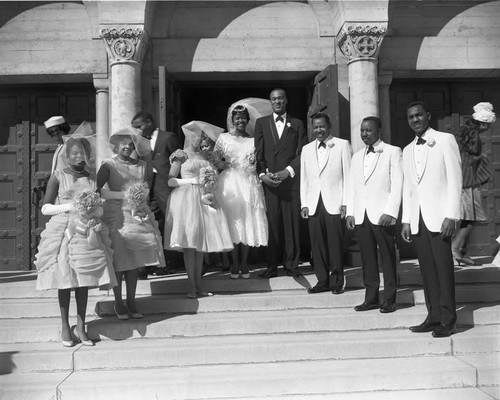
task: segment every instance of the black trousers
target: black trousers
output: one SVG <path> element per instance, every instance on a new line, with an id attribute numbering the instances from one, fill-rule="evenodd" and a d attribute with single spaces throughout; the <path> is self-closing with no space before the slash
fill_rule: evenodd
<path id="1" fill-rule="evenodd" d="M 396 300 L 397 282 L 396 250 L 395 245 L 394 230 L 394 226 L 382 226 L 371 223 L 365 211 L 363 224 L 356 225 L 356 233 L 359 240 L 361 257 L 363 266 L 363 281 L 366 289 L 365 296 L 365 302 L 370 304 L 379 302 L 379 288 L 380 284 L 378 255 L 380 251 L 380 257 L 384 280 L 384 287 L 383 302 L 390 304 L 394 304 Z"/>
<path id="2" fill-rule="evenodd" d="M 343 237 L 344 233 L 343 226 L 343 221 L 340 214 L 333 215 L 326 212 L 321 196 L 320 197 L 315 214 L 309 217 L 309 231 L 314 270 L 318 280 L 318 286 L 332 288 L 336 287 L 341 288 L 344 284 L 344 273 L 343 258 L 344 252 Z"/>
<path id="3" fill-rule="evenodd" d="M 431 232 L 427 228 L 420 214 L 419 230 L 418 234 L 411 236 L 416 248 L 422 279 L 426 304 L 428 312 L 428 320 L 431 322 L 438 322 L 448 325 L 456 323 L 455 283 L 454 274 L 454 265 L 451 250 L 451 238 L 442 239 L 439 232 Z"/>
<path id="4" fill-rule="evenodd" d="M 269 236 L 267 254 L 268 267 L 274 268 L 282 263 L 285 269 L 294 269 L 298 267 L 300 254 L 300 201 L 298 191 L 290 191 L 278 190 L 266 187 L 265 193 L 269 231 Z"/>

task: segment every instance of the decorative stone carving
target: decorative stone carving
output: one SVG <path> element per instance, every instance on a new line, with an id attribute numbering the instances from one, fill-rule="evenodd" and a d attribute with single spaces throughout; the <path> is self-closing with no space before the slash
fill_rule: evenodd
<path id="1" fill-rule="evenodd" d="M 143 59 L 149 40 L 148 33 L 141 28 L 143 27 L 129 26 L 131 27 L 123 26 L 121 27 L 102 27 L 100 30 L 100 35 L 106 44 L 106 48 L 111 64 L 123 62 L 134 62 L 141 63 Z"/>
<path id="2" fill-rule="evenodd" d="M 338 36 L 338 44 L 340 49 L 349 62 L 357 60 L 375 60 L 377 59 L 381 43 L 385 35 L 387 28 L 387 23 L 382 22 L 354 23 L 345 22 Z"/>

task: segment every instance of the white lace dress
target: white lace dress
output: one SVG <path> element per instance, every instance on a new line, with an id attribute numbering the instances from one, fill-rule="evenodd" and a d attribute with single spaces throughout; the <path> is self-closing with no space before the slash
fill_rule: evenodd
<path id="1" fill-rule="evenodd" d="M 236 136 L 230 133 L 223 133 L 218 138 L 215 149 L 220 150 L 231 164 L 230 168 L 224 170 L 220 173 L 216 188 L 217 196 L 227 217 L 232 242 L 236 244 L 241 243 L 254 247 L 261 246 L 267 246 L 268 240 L 268 224 L 266 214 L 264 194 L 261 183 L 257 176 L 255 168 L 254 138 Z"/>

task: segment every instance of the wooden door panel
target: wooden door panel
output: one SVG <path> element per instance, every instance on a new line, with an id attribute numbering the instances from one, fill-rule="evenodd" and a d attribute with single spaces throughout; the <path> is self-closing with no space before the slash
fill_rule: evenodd
<path id="1" fill-rule="evenodd" d="M 337 65 L 330 65 L 315 76 L 312 93 L 312 97 L 308 112 L 308 119 L 307 123 L 308 135 L 310 142 L 313 138 L 311 117 L 318 113 L 326 113 L 330 118 L 332 126 L 332 134 L 337 137 L 341 137 L 341 133 L 339 127 L 339 104 L 338 81 L 338 76 Z"/>
<path id="2" fill-rule="evenodd" d="M 29 225 L 30 221 L 29 214 L 24 212 L 29 197 L 25 196 L 29 193 L 29 161 L 24 150 L 29 146 L 29 126 L 26 122 L 20 125 L 10 127 L 7 144 L 2 146 L 0 156 L 0 205 L 0 270 L 8 270 L 29 269 Z"/>

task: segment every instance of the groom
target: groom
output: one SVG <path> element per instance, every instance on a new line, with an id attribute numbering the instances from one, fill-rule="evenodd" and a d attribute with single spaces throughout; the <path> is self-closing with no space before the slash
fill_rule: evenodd
<path id="1" fill-rule="evenodd" d="M 299 226 L 300 206 L 299 188 L 300 170 L 300 154 L 303 146 L 308 143 L 307 134 L 301 121 L 292 117 L 286 113 L 287 98 L 284 89 L 276 88 L 270 94 L 270 98 L 273 114 L 260 118 L 256 121 L 254 134 L 257 164 L 257 172 L 265 190 L 267 213 L 269 228 L 269 239 L 267 253 L 268 268 L 258 276 L 264 278 L 278 277 L 277 266 L 282 262 L 287 275 L 297 277 L 301 276 L 298 268 L 300 249 L 300 230 Z M 280 258 L 282 248 L 284 252 L 284 258 Z"/>

